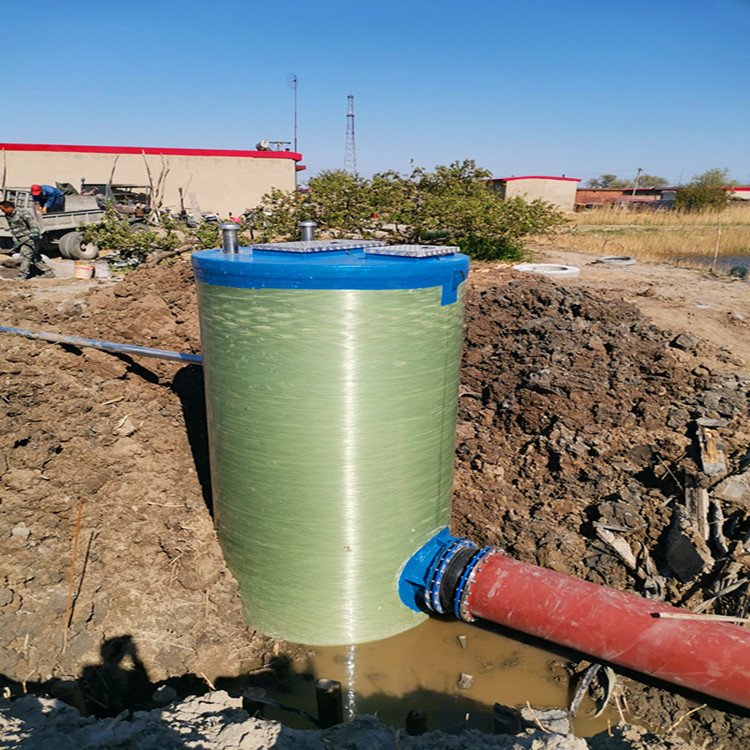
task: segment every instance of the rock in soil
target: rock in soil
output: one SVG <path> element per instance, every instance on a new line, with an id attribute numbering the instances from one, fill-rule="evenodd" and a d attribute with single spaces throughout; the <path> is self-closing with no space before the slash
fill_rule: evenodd
<path id="1" fill-rule="evenodd" d="M 155 750 L 192 746 L 210 750 L 263 750 L 272 747 L 278 750 L 323 750 L 327 748 L 350 748 L 354 750 L 492 750 L 626 750 L 630 748 L 657 750 L 690 750 L 696 747 L 680 741 L 662 742 L 643 730 L 626 726 L 615 728 L 609 737 L 606 732 L 588 741 L 552 727 L 553 722 L 547 711 L 540 714 L 548 723 L 544 730 L 530 728 L 515 736 L 483 734 L 474 730 L 451 735 L 440 732 L 430 732 L 417 736 L 381 725 L 376 717 L 364 716 L 324 731 L 291 729 L 278 723 L 250 717 L 242 707 L 242 698 L 231 698 L 224 690 L 197 697 L 192 697 L 163 709 L 136 712 L 131 716 L 122 715 L 114 719 L 98 720 L 81 716 L 76 710 L 57 700 L 26 696 L 10 704 L 0 705 L 0 735 L 7 747 L 22 747 L 31 750 L 62 750 L 132 748 Z"/>

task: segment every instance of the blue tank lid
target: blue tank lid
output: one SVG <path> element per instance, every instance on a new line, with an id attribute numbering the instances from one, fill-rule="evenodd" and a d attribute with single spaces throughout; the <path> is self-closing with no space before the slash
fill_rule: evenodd
<path id="1" fill-rule="evenodd" d="M 442 287 L 441 304 L 446 305 L 456 301 L 459 286 L 468 276 L 469 260 L 457 247 L 421 245 L 384 245 L 376 241 L 334 240 L 317 240 L 306 242 L 264 243 L 239 248 L 237 253 L 228 253 L 221 250 L 206 250 L 193 253 L 192 260 L 196 279 L 200 284 L 241 288 L 376 290 Z"/>

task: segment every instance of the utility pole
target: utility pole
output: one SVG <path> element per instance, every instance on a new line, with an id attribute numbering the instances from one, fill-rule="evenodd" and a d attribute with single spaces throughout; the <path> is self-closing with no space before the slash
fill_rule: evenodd
<path id="1" fill-rule="evenodd" d="M 355 136 L 353 95 L 349 94 L 348 99 L 347 124 L 346 135 L 346 142 L 343 171 L 356 175 L 357 171 Z"/>
<path id="2" fill-rule="evenodd" d="M 296 73 L 289 73 L 287 77 L 288 84 L 293 90 L 293 149 L 294 153 L 298 153 L 298 132 L 297 109 L 297 93 L 298 79 Z M 298 180 L 297 163 L 295 160 L 294 165 L 295 169 L 294 176 L 295 194 L 298 186 Z"/>
<path id="3" fill-rule="evenodd" d="M 639 180 L 640 176 L 643 171 L 643 169 L 639 167 L 637 170 L 637 174 L 636 175 L 632 192 L 632 197 L 635 198 Z"/>
<path id="4" fill-rule="evenodd" d="M 296 73 L 290 73 L 287 78 L 289 86 L 293 89 L 293 149 L 296 154 L 298 147 L 298 133 L 297 110 L 297 91 L 298 79 Z"/>

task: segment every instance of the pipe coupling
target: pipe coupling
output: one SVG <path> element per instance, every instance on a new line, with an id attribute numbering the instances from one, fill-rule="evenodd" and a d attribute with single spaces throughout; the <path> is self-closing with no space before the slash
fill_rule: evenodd
<path id="1" fill-rule="evenodd" d="M 440 531 L 411 557 L 404 566 L 399 582 L 399 594 L 403 604 L 416 611 L 427 611 L 439 614 L 452 614 L 457 618 L 470 622 L 474 620 L 465 605 L 466 598 L 476 572 L 482 561 L 495 551 L 495 547 L 478 548 L 476 544 L 467 539 L 453 537 L 446 527 Z"/>

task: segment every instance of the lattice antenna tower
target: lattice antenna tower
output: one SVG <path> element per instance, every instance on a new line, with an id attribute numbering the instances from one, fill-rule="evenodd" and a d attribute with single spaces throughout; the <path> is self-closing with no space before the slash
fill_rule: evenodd
<path id="1" fill-rule="evenodd" d="M 355 98 L 351 94 L 347 96 L 348 102 L 346 140 L 344 163 L 344 171 L 356 175 L 357 171 L 355 136 L 355 128 L 354 119 L 355 117 L 353 99 Z"/>

